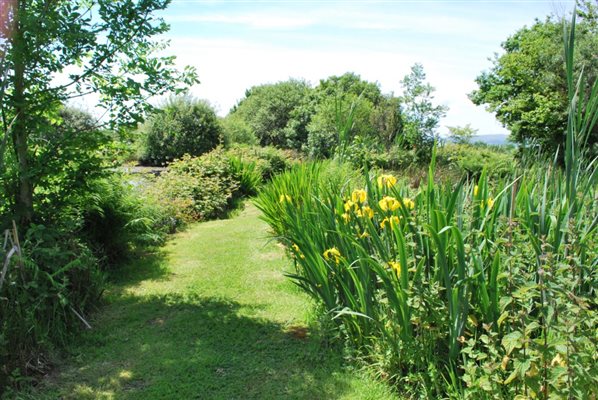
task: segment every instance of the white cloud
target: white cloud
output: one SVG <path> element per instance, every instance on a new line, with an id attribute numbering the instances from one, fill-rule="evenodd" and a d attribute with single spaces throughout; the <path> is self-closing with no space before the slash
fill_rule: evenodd
<path id="1" fill-rule="evenodd" d="M 267 15 L 256 13 L 248 13 L 244 14 L 229 15 L 219 14 L 194 14 L 170 16 L 167 18 L 170 23 L 191 22 L 207 22 L 245 25 L 257 29 L 275 30 L 286 29 L 290 30 L 309 26 L 314 24 L 315 20 L 289 15 Z"/>

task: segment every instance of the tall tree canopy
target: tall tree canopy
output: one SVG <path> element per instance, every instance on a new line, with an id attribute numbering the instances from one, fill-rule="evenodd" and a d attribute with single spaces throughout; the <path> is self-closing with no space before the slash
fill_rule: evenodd
<path id="1" fill-rule="evenodd" d="M 33 219 L 36 178 L 44 173 L 43 166 L 36 162 L 36 148 L 51 140 L 47 126 L 59 122 L 62 105 L 70 99 L 92 93 L 99 95 L 99 106 L 105 109 L 112 124 L 136 123 L 148 108 L 147 97 L 171 91 L 177 92 L 196 81 L 196 73 L 191 67 L 180 73 L 174 68 L 174 57 L 153 55 L 165 48 L 165 44 L 154 37 L 168 31 L 168 25 L 154 14 L 168 5 L 169 0 L 11 0 L 3 4 L 4 21 L 0 33 L 4 46 L 2 62 L 5 75 L 2 81 L 2 95 L 0 99 L 2 136 L 2 160 L 10 158 L 17 167 L 13 209 L 24 223 Z M 7 142 L 12 144 L 10 153 L 6 148 Z"/>
<path id="2" fill-rule="evenodd" d="M 339 76 L 333 76 L 320 80 L 319 84 L 315 89 L 317 103 L 313 117 L 307 128 L 309 133 L 306 149 L 313 157 L 330 157 L 339 141 L 338 118 L 346 118 L 353 108 L 352 125 L 349 134 L 349 142 L 354 136 L 375 137 L 377 133 L 376 128 L 371 122 L 372 113 L 376 106 L 385 100 L 377 83 L 368 82 L 355 73 L 349 72 Z"/>
<path id="3" fill-rule="evenodd" d="M 248 125 L 262 145 L 273 145 L 279 147 L 300 149 L 307 136 L 306 126 L 311 116 L 312 90 L 305 81 L 291 79 L 273 84 L 265 84 L 253 87 L 247 90 L 244 98 L 231 110 L 231 114 L 241 118 Z"/>
<path id="4" fill-rule="evenodd" d="M 543 21 L 537 21 L 530 27 L 524 27 L 508 38 L 502 45 L 505 53 L 494 58 L 492 68 L 480 74 L 476 79 L 479 88 L 470 94 L 471 100 L 478 105 L 484 104 L 511 133 L 511 138 L 517 143 L 535 142 L 551 153 L 559 146 L 563 149 L 567 122 L 567 86 L 564 66 L 563 39 L 563 23 L 552 16 Z M 589 1 L 580 8 L 581 19 L 576 28 L 575 67 L 577 74 L 583 67 L 586 78 L 586 88 L 591 87 L 598 73 L 598 27 L 596 23 L 595 8 Z M 595 128 L 588 140 L 589 146 L 594 146 L 598 141 L 598 128 Z"/>
<path id="5" fill-rule="evenodd" d="M 417 63 L 413 65 L 409 74 L 405 76 L 401 82 L 403 89 L 403 94 L 401 98 L 402 108 L 404 116 L 404 125 L 402 135 L 402 139 L 404 147 L 413 149 L 419 157 L 425 158 L 429 157 L 439 124 L 441 118 L 446 115 L 447 107 L 442 105 L 434 105 L 433 101 L 435 88 L 426 81 L 426 75 L 421 64 Z"/>

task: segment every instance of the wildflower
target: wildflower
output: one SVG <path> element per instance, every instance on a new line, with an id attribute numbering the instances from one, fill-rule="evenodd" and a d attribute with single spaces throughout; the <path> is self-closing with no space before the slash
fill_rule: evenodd
<path id="1" fill-rule="evenodd" d="M 411 210 L 414 209 L 415 205 L 414 201 L 408 198 L 403 198 L 402 201 L 403 205 L 407 208 Z"/>
<path id="2" fill-rule="evenodd" d="M 388 264 L 392 270 L 396 271 L 397 276 L 400 277 L 401 271 L 401 266 L 399 262 L 393 261 L 388 262 Z"/>
<path id="3" fill-rule="evenodd" d="M 372 219 L 374 216 L 374 211 L 368 206 L 367 206 L 362 207 L 362 208 L 359 216 L 368 217 L 366 218 Z"/>
<path id="4" fill-rule="evenodd" d="M 351 216 L 347 213 L 343 213 L 341 216 L 344 222 L 347 223 L 351 220 Z"/>
<path id="5" fill-rule="evenodd" d="M 305 259 L 305 257 L 300 250 L 300 249 L 297 244 L 293 244 L 292 247 L 292 248 L 297 255 L 302 259 Z"/>
<path id="6" fill-rule="evenodd" d="M 336 247 L 332 247 L 332 248 L 326 250 L 323 254 L 325 260 L 328 261 L 334 261 L 335 264 L 339 264 L 339 263 L 341 259 L 341 255 L 339 251 Z"/>
<path id="7" fill-rule="evenodd" d="M 357 189 L 352 192 L 351 199 L 354 203 L 363 203 L 365 202 L 367 197 L 367 193 L 365 190 L 361 189 Z"/>
<path id="8" fill-rule="evenodd" d="M 279 198 L 279 201 L 281 204 L 286 202 L 291 203 L 292 199 L 291 198 L 288 194 L 281 194 Z"/>
<path id="9" fill-rule="evenodd" d="M 377 178 L 378 187 L 381 188 L 385 186 L 389 188 L 395 185 L 397 181 L 396 177 L 395 177 L 391 175 L 384 174 L 380 176 Z"/>
<path id="10" fill-rule="evenodd" d="M 388 223 L 391 228 L 398 224 L 400 222 L 400 218 L 397 216 L 390 216 L 392 217 L 387 217 L 382 220 L 380 224 L 380 226 L 383 230 L 384 229 L 387 223 Z"/>
<path id="11" fill-rule="evenodd" d="M 479 192 L 479 188 L 478 185 L 475 185 L 473 191 L 473 195 L 476 196 L 477 196 Z"/>
<path id="12" fill-rule="evenodd" d="M 495 201 L 494 200 L 492 197 L 489 197 L 487 201 L 488 208 L 492 208 L 494 204 Z"/>
<path id="13" fill-rule="evenodd" d="M 397 209 L 400 205 L 400 204 L 394 197 L 388 196 L 386 196 L 380 200 L 379 203 L 380 208 L 384 211 L 388 210 L 393 211 Z"/>
<path id="14" fill-rule="evenodd" d="M 351 200 L 345 201 L 344 208 L 346 212 L 350 212 L 353 209 L 357 209 L 357 204 Z"/>

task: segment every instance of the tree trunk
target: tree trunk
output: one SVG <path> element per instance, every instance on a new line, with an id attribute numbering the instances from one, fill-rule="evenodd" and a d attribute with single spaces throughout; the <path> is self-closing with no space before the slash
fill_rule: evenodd
<path id="1" fill-rule="evenodd" d="M 33 215 L 33 188 L 28 163 L 28 138 L 27 115 L 25 89 L 25 77 L 26 45 L 23 32 L 23 27 L 20 18 L 24 11 L 25 1 L 19 1 L 15 4 L 13 40 L 14 70 L 13 82 L 14 86 L 13 99 L 15 114 L 15 118 L 12 130 L 12 136 L 14 149 L 18 165 L 18 175 L 19 185 L 18 192 L 15 194 L 16 214 L 22 225 L 26 226 L 32 221 Z"/>

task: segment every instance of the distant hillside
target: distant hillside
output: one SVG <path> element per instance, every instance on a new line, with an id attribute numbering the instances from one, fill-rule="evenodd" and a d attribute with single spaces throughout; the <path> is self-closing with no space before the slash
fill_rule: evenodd
<path id="1" fill-rule="evenodd" d="M 476 136 L 472 138 L 472 142 L 483 142 L 488 144 L 497 145 L 503 145 L 508 144 L 508 140 L 507 142 L 508 137 L 507 135 L 497 134 L 490 134 L 488 135 L 476 135 Z"/>

